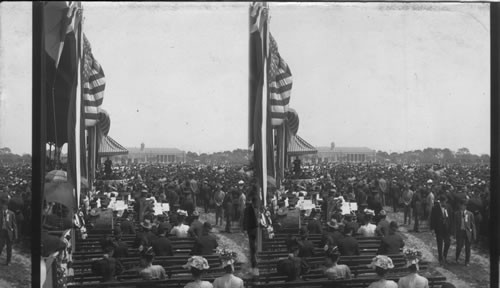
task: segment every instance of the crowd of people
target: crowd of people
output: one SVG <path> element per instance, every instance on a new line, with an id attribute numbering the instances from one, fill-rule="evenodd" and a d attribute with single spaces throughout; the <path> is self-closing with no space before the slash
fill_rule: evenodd
<path id="1" fill-rule="evenodd" d="M 388 255 L 399 254 L 405 244 L 397 228 L 401 225 L 413 225 L 413 232 L 432 230 L 437 240 L 439 262 L 446 265 L 452 236 L 456 238 L 455 262 L 459 261 L 461 251 L 465 245 L 465 266 L 470 263 L 471 246 L 480 236 L 488 238 L 490 166 L 418 166 L 391 165 L 375 163 L 309 165 L 290 171 L 280 185 L 270 182 L 267 197 L 267 207 L 259 207 L 257 187 L 248 167 L 236 166 L 213 167 L 200 165 L 154 165 L 150 164 L 116 165 L 111 167 L 108 162 L 104 174 L 121 181 L 106 181 L 98 174 L 94 191 L 87 191 L 82 195 L 81 216 L 87 230 L 111 230 L 113 235 L 102 240 L 103 258 L 94 262 L 92 269 L 96 275 L 102 275 L 105 281 L 114 281 L 123 270 L 119 258 L 128 257 L 128 245 L 121 240 L 122 234 L 136 234 L 132 248 L 140 252 L 138 275 L 144 279 L 165 279 L 164 267 L 152 264 L 155 256 L 174 256 L 170 237 L 195 239 L 188 266 L 198 286 L 216 287 L 221 280 L 207 284 L 200 279 L 205 263 L 200 255 L 212 255 L 219 245 L 211 232 L 213 224 L 226 233 L 246 232 L 249 238 L 252 272 L 257 275 L 256 245 L 257 227 L 270 224 L 264 232 L 265 237 L 272 237 L 272 230 L 277 231 L 295 223 L 294 208 L 301 199 L 311 199 L 317 207 L 308 212 L 308 224 L 300 229 L 300 237 L 290 237 L 287 241 L 289 257 L 278 262 L 277 271 L 287 277 L 287 281 L 299 281 L 310 269 L 306 258 L 314 256 L 316 246 L 307 237 L 311 234 L 323 234 L 320 246 L 325 252 L 325 264 L 321 269 L 327 279 L 349 279 L 352 274 L 348 266 L 337 263 L 341 256 L 361 255 L 356 236 L 381 237 L 380 246 L 371 266 L 380 278 L 379 284 L 375 283 L 371 287 L 413 287 L 403 283 L 419 281 L 425 282 L 418 273 L 418 255 L 412 252 L 407 258 L 411 281 L 403 277 L 396 286 L 383 278 L 393 265 Z M 118 215 L 108 205 L 114 200 L 122 200 L 131 207 Z M 357 211 L 343 215 L 340 208 L 341 202 L 353 202 L 357 204 Z M 389 210 L 403 214 L 403 223 L 386 220 Z M 198 219 L 202 213 L 215 213 L 215 223 L 203 222 Z M 155 203 L 169 203 L 169 212 L 158 214 L 155 210 Z M 230 266 L 224 281 L 238 281 L 233 274 L 234 266 Z M 68 214 L 63 207 L 54 210 L 59 217 Z M 66 228 L 73 226 L 70 218 Z M 134 223 L 141 223 L 137 231 Z M 300 180 L 305 174 L 310 179 Z"/>
<path id="2" fill-rule="evenodd" d="M 31 168 L 30 164 L 15 164 L 17 165 L 0 166 L 0 220 L 0 255 L 6 246 L 6 265 L 10 264 L 12 257 L 12 250 L 13 244 L 18 243 L 22 244 L 21 248 L 29 249 L 30 245 L 31 225 Z"/>

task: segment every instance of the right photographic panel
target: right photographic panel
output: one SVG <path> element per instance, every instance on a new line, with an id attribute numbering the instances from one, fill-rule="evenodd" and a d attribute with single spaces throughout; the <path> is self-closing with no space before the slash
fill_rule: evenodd
<path id="1" fill-rule="evenodd" d="M 307 281 L 305 287 L 326 285 L 338 281 L 353 287 L 490 287 L 490 240 L 493 235 L 490 226 L 490 156 L 491 39 L 490 3 L 252 3 L 249 9 L 249 147 L 252 152 L 251 164 L 258 191 L 264 229 L 250 241 L 252 271 L 261 279 L 270 279 L 264 263 L 273 259 L 280 248 L 287 257 L 277 261 L 269 275 L 277 273 L 276 282 Z"/>

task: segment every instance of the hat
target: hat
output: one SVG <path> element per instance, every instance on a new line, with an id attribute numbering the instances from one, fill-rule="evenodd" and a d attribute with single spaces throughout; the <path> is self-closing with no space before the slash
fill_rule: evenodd
<path id="1" fill-rule="evenodd" d="M 216 254 L 218 254 L 221 260 L 223 268 L 230 265 L 233 266 L 237 259 L 237 253 L 233 251 L 223 248 L 217 248 L 216 250 Z"/>
<path id="2" fill-rule="evenodd" d="M 429 179 L 428 181 L 427 179 L 427 184 L 432 184 L 433 182 L 433 180 Z"/>
<path id="3" fill-rule="evenodd" d="M 335 254 L 340 255 L 340 253 L 338 247 L 339 246 L 332 246 L 327 244 L 324 246 L 324 250 L 327 256 L 330 256 Z"/>
<path id="4" fill-rule="evenodd" d="M 188 215 L 187 211 L 179 209 L 178 211 L 177 209 L 177 214 L 181 216 L 188 216 Z"/>
<path id="5" fill-rule="evenodd" d="M 200 216 L 199 212 L 195 210 L 192 214 L 192 216 L 196 217 Z"/>
<path id="6" fill-rule="evenodd" d="M 330 221 L 326 224 L 330 227 L 334 229 L 338 229 L 339 227 L 339 226 L 336 219 L 330 219 Z"/>
<path id="7" fill-rule="evenodd" d="M 244 182 L 245 181 L 241 180 L 237 183 L 241 185 L 242 184 L 244 184 Z"/>
<path id="8" fill-rule="evenodd" d="M 418 250 L 410 248 L 403 250 L 403 252 L 404 256 L 407 262 L 406 265 L 406 267 L 410 267 L 412 265 L 416 265 L 416 266 L 418 270 L 418 264 L 420 260 L 422 257 L 422 253 Z"/>
<path id="9" fill-rule="evenodd" d="M 200 270 L 206 270 L 210 268 L 208 264 L 208 262 L 204 257 L 198 256 L 193 256 L 189 258 L 187 263 L 185 265 L 181 266 L 186 269 L 194 268 Z"/>
<path id="10" fill-rule="evenodd" d="M 394 265 L 391 258 L 387 256 L 383 255 L 377 255 L 377 256 L 373 258 L 371 263 L 367 267 L 375 269 L 373 268 L 379 267 L 385 270 L 391 269 L 394 268 Z"/>
<path id="11" fill-rule="evenodd" d="M 147 194 L 149 192 L 145 189 L 143 189 L 142 188 L 141 193 L 143 193 Z"/>
<path id="12" fill-rule="evenodd" d="M 89 214 L 90 216 L 95 217 L 99 215 L 97 208 L 93 208 L 93 210 L 92 208 Z"/>
<path id="13" fill-rule="evenodd" d="M 148 219 L 144 219 L 144 221 L 140 224 L 143 228 L 147 229 L 151 229 L 152 228 L 152 224 L 150 220 Z"/>
<path id="14" fill-rule="evenodd" d="M 375 216 L 375 214 L 373 210 L 369 209 L 366 208 L 364 211 L 364 212 L 366 215 L 370 215 Z"/>
<path id="15" fill-rule="evenodd" d="M 385 210 L 382 210 L 379 212 L 380 216 L 386 216 L 387 215 Z"/>

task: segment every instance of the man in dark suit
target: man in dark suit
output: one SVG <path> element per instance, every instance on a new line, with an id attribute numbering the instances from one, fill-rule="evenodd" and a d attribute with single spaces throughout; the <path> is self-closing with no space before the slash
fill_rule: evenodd
<path id="1" fill-rule="evenodd" d="M 7 251 L 6 264 L 7 266 L 11 262 L 12 252 L 12 245 L 15 240 L 18 239 L 18 232 L 16 222 L 15 213 L 9 210 L 8 209 L 8 201 L 7 197 L 3 197 L 0 201 L 1 208 L 0 219 L 0 254 L 2 253 L 5 245 L 7 246 Z"/>
<path id="2" fill-rule="evenodd" d="M 174 255 L 172 245 L 172 243 L 166 236 L 168 230 L 164 229 L 163 227 L 159 227 L 158 231 L 159 235 L 160 236 L 156 239 L 152 241 L 152 247 L 155 255 L 158 256 L 172 256 Z"/>
<path id="3" fill-rule="evenodd" d="M 413 231 L 418 233 L 419 232 L 419 220 L 421 216 L 422 212 L 422 190 L 420 187 L 413 195 L 412 201 L 411 205 L 412 205 L 414 220 L 414 227 Z"/>
<path id="4" fill-rule="evenodd" d="M 451 221 L 452 212 L 451 208 L 447 203 L 447 197 L 443 195 L 439 197 L 439 201 L 436 201 L 431 211 L 430 224 L 430 229 L 434 231 L 436 236 L 439 262 L 442 264 L 447 262 L 447 256 L 451 241 L 450 240 L 452 219 Z"/>
<path id="5" fill-rule="evenodd" d="M 127 243 L 126 243 L 121 240 L 122 234 L 121 228 L 118 225 L 114 230 L 114 239 L 113 244 L 114 242 L 114 257 L 118 259 L 128 257 L 128 247 Z"/>
<path id="6" fill-rule="evenodd" d="M 151 231 L 153 227 L 150 219 L 146 219 L 141 223 L 142 231 L 136 234 L 135 242 L 134 243 L 134 247 L 140 248 L 139 249 L 139 251 L 144 251 L 149 247 L 151 247 L 151 243 L 156 239 L 156 235 Z"/>
<path id="7" fill-rule="evenodd" d="M 345 237 L 340 240 L 339 241 L 338 245 L 339 251 L 342 256 L 347 256 L 360 255 L 359 245 L 357 239 L 352 236 L 353 232 L 354 232 L 353 227 L 347 227 L 346 225 L 345 232 Z"/>
<path id="8" fill-rule="evenodd" d="M 389 233 L 389 223 L 386 219 L 386 214 L 385 210 L 381 210 L 379 215 L 379 219 L 380 219 L 375 231 L 377 236 L 381 236 L 383 237 L 388 235 Z"/>
<path id="9" fill-rule="evenodd" d="M 309 233 L 314 234 L 322 234 L 323 230 L 322 229 L 322 225 L 320 221 L 319 220 L 320 214 L 318 213 L 314 215 L 312 220 L 310 220 L 307 226 Z"/>
<path id="10" fill-rule="evenodd" d="M 253 273 L 256 274 L 258 273 L 257 266 L 257 262 L 256 255 L 257 251 L 256 247 L 257 243 L 257 232 L 259 220 L 257 219 L 258 215 L 258 196 L 254 195 L 251 198 L 251 202 L 247 201 L 247 203 L 244 212 L 244 218 L 243 225 L 244 231 L 246 231 L 248 235 L 249 241 L 249 245 L 252 270 Z"/>
<path id="11" fill-rule="evenodd" d="M 91 267 L 92 273 L 98 276 L 101 276 L 102 278 L 101 282 L 117 282 L 116 276 L 121 274 L 124 271 L 123 266 L 120 261 L 113 257 L 114 253 L 114 248 L 112 244 L 108 243 L 104 248 L 104 254 L 102 259 L 92 262 Z"/>
<path id="12" fill-rule="evenodd" d="M 188 231 L 189 236 L 194 238 L 198 238 L 202 236 L 203 230 L 203 223 L 199 221 L 199 213 L 198 211 L 194 211 L 192 215 L 193 218 L 193 222 L 192 222 Z"/>
<path id="13" fill-rule="evenodd" d="M 400 254 L 400 249 L 404 247 L 404 242 L 402 236 L 397 233 L 398 227 L 397 223 L 393 220 L 389 225 L 389 231 L 388 235 L 382 238 L 380 246 L 377 252 L 377 255 L 389 255 Z"/>
<path id="14" fill-rule="evenodd" d="M 211 255 L 215 252 L 214 251 L 218 246 L 218 244 L 215 237 L 214 236 L 209 234 L 212 228 L 211 224 L 209 222 L 205 222 L 203 225 L 203 231 L 202 236 L 197 239 L 196 240 L 193 248 L 191 252 L 191 255 Z"/>
<path id="15" fill-rule="evenodd" d="M 460 205 L 460 211 L 455 212 L 454 218 L 454 222 L 456 234 L 456 261 L 458 264 L 458 259 L 461 253 L 462 248 L 463 248 L 465 244 L 465 266 L 469 266 L 468 265 L 470 261 L 471 247 L 471 243 L 476 240 L 476 230 L 474 216 L 472 212 L 466 210 L 466 204 L 463 200 Z"/>
<path id="16" fill-rule="evenodd" d="M 301 257 L 313 257 L 314 255 L 314 245 L 308 238 L 309 233 L 306 227 L 301 227 L 300 232 L 299 250 L 298 256 Z"/>
<path id="17" fill-rule="evenodd" d="M 347 229 L 351 228 L 353 232 L 353 234 L 357 232 L 359 228 L 359 224 L 357 221 L 353 221 L 353 217 L 352 214 L 346 214 L 344 218 L 345 220 L 345 231 L 347 231 Z"/>
<path id="18" fill-rule="evenodd" d="M 120 224 L 121 232 L 124 234 L 136 234 L 136 231 L 134 223 L 132 221 L 133 219 L 132 214 L 131 214 L 126 211 L 126 215 L 125 217 Z"/>

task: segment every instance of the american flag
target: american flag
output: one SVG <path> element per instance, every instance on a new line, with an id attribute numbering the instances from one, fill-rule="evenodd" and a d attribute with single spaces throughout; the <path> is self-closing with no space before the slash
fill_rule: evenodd
<path id="1" fill-rule="evenodd" d="M 95 126 L 99 119 L 100 107 L 103 103 L 103 99 L 105 86 L 105 76 L 101 66 L 94 57 L 91 51 L 91 47 L 89 41 L 84 34 L 84 45 L 83 49 L 84 53 L 84 62 L 83 77 L 82 81 L 83 85 L 83 97 L 85 117 L 85 126 L 90 127 Z"/>
<path id="2" fill-rule="evenodd" d="M 270 42 L 270 59 L 268 75 L 271 113 L 271 121 L 273 126 L 278 126 L 282 124 L 287 115 L 289 105 L 292 86 L 292 75 L 289 67 L 279 53 L 277 43 L 271 34 L 269 34 Z"/>

